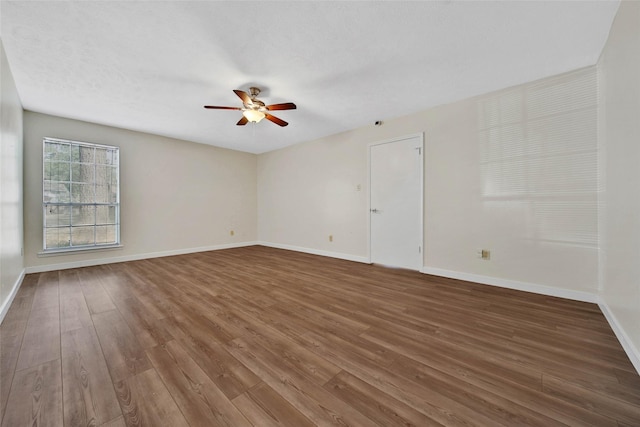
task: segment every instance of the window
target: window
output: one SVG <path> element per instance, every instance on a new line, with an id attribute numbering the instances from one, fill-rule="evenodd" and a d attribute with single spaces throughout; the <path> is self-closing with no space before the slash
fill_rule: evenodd
<path id="1" fill-rule="evenodd" d="M 540 242 L 575 245 L 598 248 L 598 84 L 597 67 L 593 67 L 527 84 L 482 98 L 478 101 L 479 145 L 484 202 L 512 217 L 516 214 L 526 219 L 526 238 Z"/>
<path id="2" fill-rule="evenodd" d="M 119 148 L 82 142 L 45 138 L 43 144 L 43 252 L 50 252 L 91 249 L 120 245 L 119 220 Z"/>

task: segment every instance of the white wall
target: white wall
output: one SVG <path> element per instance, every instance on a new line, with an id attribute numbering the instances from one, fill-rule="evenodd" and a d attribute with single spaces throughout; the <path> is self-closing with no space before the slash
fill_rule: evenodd
<path id="1" fill-rule="evenodd" d="M 22 253 L 23 243 L 22 199 L 23 179 L 23 150 L 22 107 L 1 40 L 0 41 L 0 78 L 1 82 L 0 95 L 0 322 L 3 317 L 22 277 L 24 265 Z"/>
<path id="2" fill-rule="evenodd" d="M 601 118 L 603 145 L 607 148 L 601 164 L 604 189 L 602 196 L 602 229 L 600 234 L 602 253 L 601 262 L 602 296 L 623 338 L 636 354 L 636 363 L 640 362 L 640 2 L 622 2 L 619 9 L 599 63 L 601 78 Z M 640 363 L 635 366 L 640 370 Z"/>
<path id="3" fill-rule="evenodd" d="M 26 111 L 24 115 L 25 175 L 25 263 L 28 271 L 38 271 L 74 265 L 86 265 L 123 259 L 132 259 L 154 255 L 187 252 L 200 249 L 238 245 L 256 240 L 256 155 L 152 135 Z M 44 137 L 51 137 L 120 146 L 121 212 L 121 239 L 124 249 L 52 256 L 39 256 L 42 246 L 42 141 Z"/>
<path id="4" fill-rule="evenodd" d="M 489 281 L 518 286 L 524 283 L 569 291 L 560 295 L 580 297 L 597 293 L 598 282 L 597 215 L 597 91 L 595 67 L 434 108 L 409 116 L 388 120 L 380 127 L 371 126 L 264 154 L 258 157 L 258 219 L 259 239 L 267 244 L 361 260 L 368 259 L 367 144 L 419 132 L 425 132 L 425 272 Z M 491 249 L 491 261 L 476 259 L 477 248 Z"/>
<path id="5" fill-rule="evenodd" d="M 317 252 L 326 252 L 347 258 L 360 257 L 362 261 L 366 255 L 363 243 L 367 238 L 365 225 L 366 221 L 365 211 L 367 202 L 366 161 L 366 138 L 349 140 L 352 133 L 330 136 L 318 142 L 297 145 L 281 150 L 263 154 L 258 157 L 258 224 L 260 241 L 293 248 L 313 249 Z M 329 242 L 329 235 L 333 235 L 333 242 Z"/>

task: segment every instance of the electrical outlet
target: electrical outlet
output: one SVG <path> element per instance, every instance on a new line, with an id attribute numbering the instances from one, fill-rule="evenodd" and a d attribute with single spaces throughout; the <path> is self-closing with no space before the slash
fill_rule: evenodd
<path id="1" fill-rule="evenodd" d="M 329 237 L 328 238 L 330 242 L 333 242 L 333 235 L 329 235 Z"/>
<path id="2" fill-rule="evenodd" d="M 490 250 L 486 249 L 478 249 L 477 248 L 476 253 L 477 258 L 486 260 L 490 260 Z"/>
<path id="3" fill-rule="evenodd" d="M 234 236 L 235 233 L 234 230 L 230 230 L 230 236 Z"/>

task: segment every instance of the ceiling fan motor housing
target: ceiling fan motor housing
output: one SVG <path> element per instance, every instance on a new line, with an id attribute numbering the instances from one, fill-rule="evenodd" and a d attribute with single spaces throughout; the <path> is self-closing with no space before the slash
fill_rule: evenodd
<path id="1" fill-rule="evenodd" d="M 259 88 L 255 87 L 250 87 L 250 94 L 251 98 L 256 98 L 259 94 L 261 91 Z"/>

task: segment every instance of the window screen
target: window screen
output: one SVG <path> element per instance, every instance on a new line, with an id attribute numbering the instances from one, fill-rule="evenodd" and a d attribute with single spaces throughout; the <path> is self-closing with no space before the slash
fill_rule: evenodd
<path id="1" fill-rule="evenodd" d="M 45 138 L 43 142 L 43 251 L 86 249 L 120 244 L 119 222 L 119 148 L 82 142 Z"/>

